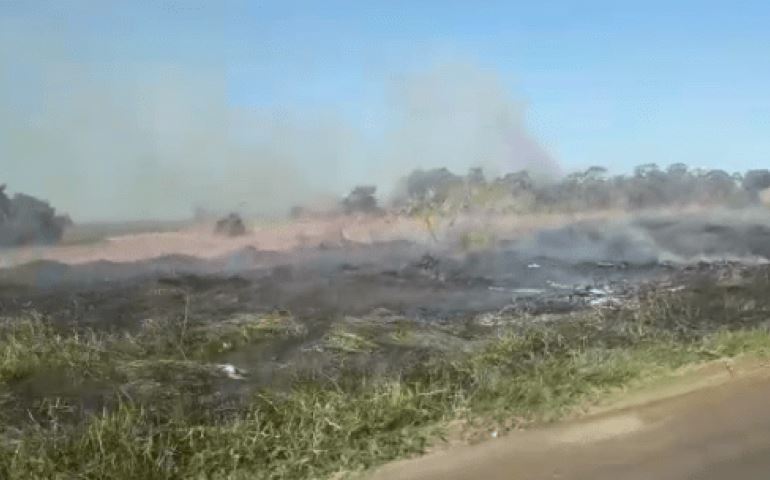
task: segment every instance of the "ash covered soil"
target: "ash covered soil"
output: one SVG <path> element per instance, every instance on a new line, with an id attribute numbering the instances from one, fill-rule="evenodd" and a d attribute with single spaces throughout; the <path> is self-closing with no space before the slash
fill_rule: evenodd
<path id="1" fill-rule="evenodd" d="M 78 305 L 96 313 L 104 306 L 111 315 L 124 310 L 118 304 L 124 300 L 127 314 L 118 316 L 123 320 L 141 313 L 130 314 L 130 301 L 174 288 L 205 298 L 212 310 L 285 308 L 302 315 L 332 315 L 361 314 L 373 308 L 383 307 L 418 318 L 442 318 L 493 310 L 519 303 L 523 299 L 550 299 L 562 297 L 598 297 L 619 294 L 646 280 L 662 279 L 676 272 L 690 271 L 727 263 L 750 265 L 764 264 L 770 256 L 770 214 L 764 210 L 735 210 L 708 214 L 672 215 L 646 215 L 618 220 L 589 220 L 536 231 L 525 235 L 508 235 L 490 223 L 477 227 L 483 239 L 480 246 L 464 245 L 464 239 L 478 232 L 449 232 L 438 242 L 392 239 L 366 242 L 344 239 L 286 250 L 260 249 L 251 245 L 236 245 L 234 250 L 211 258 L 172 253 L 130 261 L 99 259 L 100 245 L 89 246 L 96 260 L 70 262 L 44 253 L 20 265 L 12 265 L 17 253 L 13 248 L 0 250 L 4 263 L 14 266 L 0 269 L 1 313 L 12 313 L 32 301 L 51 314 L 71 303 L 67 316 L 78 321 L 120 323 L 116 316 L 80 311 Z"/>
<path id="2" fill-rule="evenodd" d="M 598 393 L 621 387 L 654 371 L 668 371 L 691 363 L 756 351 L 769 351 L 770 275 L 770 215 L 761 209 L 683 215 L 665 214 L 583 221 L 514 234 L 492 221 L 441 233 L 437 242 L 398 239 L 364 242 L 347 238 L 285 250 L 263 250 L 234 243 L 232 252 L 204 258 L 173 254 L 127 262 L 101 260 L 66 263 L 43 258 L 0 270 L 0 474 L 6 478 L 28 478 L 32 468 L 44 479 L 60 475 L 93 478 L 327 478 L 337 473 L 365 470 L 389 460 L 424 452 L 450 420 L 494 414 L 497 433 L 558 417 Z M 472 440 L 479 433 L 473 426 L 461 435 Z"/>
<path id="3" fill-rule="evenodd" d="M 759 268 L 770 255 L 770 215 L 762 209 L 689 215 L 643 215 L 626 219 L 584 221 L 507 238 L 504 231 L 483 230 L 490 240 L 481 248 L 463 248 L 459 233 L 439 243 L 394 240 L 370 243 L 350 241 L 297 248 L 289 251 L 262 251 L 250 246 L 213 258 L 171 255 L 131 262 L 94 261 L 76 264 L 39 260 L 0 270 L 0 317 L 11 317 L 33 312 L 59 325 L 136 332 L 150 324 L 175 325 L 183 322 L 191 328 L 234 328 L 274 317 L 286 322 L 282 333 L 242 348 L 227 343 L 214 348 L 214 358 L 251 371 L 260 384 L 271 383 L 287 365 L 322 365 L 325 358 L 340 352 L 359 354 L 370 364 L 396 369 L 423 350 L 464 350 L 499 324 L 501 317 L 527 322 L 583 309 L 614 309 L 631 306 L 642 296 L 655 291 L 676 291 L 706 278 L 730 279 L 749 267 Z"/>

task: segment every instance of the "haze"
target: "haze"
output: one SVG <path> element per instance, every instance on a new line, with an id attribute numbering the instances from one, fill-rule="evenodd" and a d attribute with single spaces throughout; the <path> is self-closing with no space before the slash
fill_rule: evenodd
<path id="1" fill-rule="evenodd" d="M 463 2 L 322 2 L 171 2 L 5 1 L 0 4 L 0 179 L 12 189 L 45 198 L 77 220 L 165 219 L 190 217 L 195 207 L 259 214 L 284 214 L 293 204 L 342 195 L 357 183 L 378 184 L 382 197 L 412 168 L 447 167 L 459 173 L 478 165 L 495 174 L 521 169 L 552 175 L 598 163 L 620 173 L 639 163 L 683 163 L 737 171 L 765 166 L 769 149 L 770 99 L 766 91 L 770 69 L 762 59 L 770 37 L 762 21 L 770 8 L 762 2 L 725 3 L 699 2 L 645 2 L 643 10 L 607 2 L 552 2 L 544 6 L 488 2 L 476 9 Z"/>

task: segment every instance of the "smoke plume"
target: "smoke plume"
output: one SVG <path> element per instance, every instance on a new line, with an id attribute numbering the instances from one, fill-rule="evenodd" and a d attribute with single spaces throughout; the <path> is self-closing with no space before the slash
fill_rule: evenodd
<path id="1" fill-rule="evenodd" d="M 512 99 L 496 73 L 468 63 L 439 64 L 430 69 L 401 77 L 395 84 L 392 96 L 393 124 L 388 134 L 386 148 L 390 178 L 401 176 L 414 169 L 447 168 L 461 173 L 473 167 L 481 167 L 488 173 L 497 175 L 525 169 L 535 174 L 553 175 L 559 171 L 557 162 L 526 129 L 524 105 Z"/>
<path id="2" fill-rule="evenodd" d="M 311 108 L 246 107 L 233 102 L 229 95 L 225 64 L 128 56 L 125 52 L 112 53 L 108 60 L 87 58 L 73 30 L 33 28 L 29 24 L 0 19 L 0 163 L 0 180 L 19 190 L 46 199 L 78 220 L 172 219 L 189 217 L 196 207 L 218 211 L 235 210 L 248 214 L 284 214 L 295 204 L 330 195 L 340 196 L 357 184 L 376 184 L 386 193 L 404 173 L 416 167 L 449 166 L 460 171 L 478 165 L 505 171 L 525 168 L 553 170 L 554 162 L 525 130 L 522 109 L 509 99 L 506 90 L 494 74 L 471 66 L 439 66 L 402 77 L 394 84 L 392 110 L 375 115 L 382 123 L 366 134 L 339 113 Z M 24 45 L 24 56 L 13 46 Z M 369 105 L 359 105 L 362 112 L 373 108 Z"/>

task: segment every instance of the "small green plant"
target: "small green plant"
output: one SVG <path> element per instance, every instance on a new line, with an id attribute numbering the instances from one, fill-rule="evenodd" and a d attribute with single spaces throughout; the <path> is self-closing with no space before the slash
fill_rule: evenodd
<path id="1" fill-rule="evenodd" d="M 374 342 L 360 333 L 345 330 L 341 328 L 334 328 L 325 336 L 324 343 L 324 348 L 334 351 L 346 353 L 357 353 L 366 352 L 374 350 L 377 346 Z"/>
<path id="2" fill-rule="evenodd" d="M 770 332 L 765 321 L 770 300 L 765 299 L 767 280 L 759 278 L 741 290 L 710 285 L 674 294 L 658 293 L 643 299 L 638 307 L 614 311 L 577 313 L 495 331 L 472 349 L 431 349 L 407 339 L 429 333 L 402 325 L 382 324 L 390 341 L 401 339 L 398 349 L 417 347 L 421 356 L 398 371 L 372 376 L 352 362 L 387 347 L 374 342 L 378 323 L 356 324 L 352 322 L 334 324 L 320 343 L 337 354 L 320 375 L 299 375 L 285 388 L 248 388 L 248 381 L 227 379 L 219 366 L 208 361 L 208 344 L 225 341 L 241 346 L 277 336 L 301 335 L 303 330 L 289 314 L 239 315 L 220 325 L 188 324 L 186 329 L 146 327 L 132 334 L 59 328 L 36 316 L 2 320 L 0 333 L 0 479 L 82 478 L 87 479 L 230 479 L 327 478 L 345 472 L 358 472 L 390 460 L 418 453 L 437 440 L 450 420 L 497 421 L 510 427 L 557 419 L 575 408 L 636 381 L 668 373 L 684 365 L 738 355 L 770 355 Z M 64 399 L 50 392 L 32 400 L 15 387 L 39 374 L 53 371 L 98 380 L 101 408 L 94 409 L 76 398 Z"/>
<path id="3" fill-rule="evenodd" d="M 199 358 L 206 358 L 216 354 L 234 350 L 249 344 L 268 339 L 280 337 L 302 336 L 305 332 L 305 327 L 301 324 L 288 312 L 269 312 L 264 314 L 248 313 L 240 313 L 225 321 L 214 323 L 203 323 L 190 328 L 185 339 L 185 349 L 189 351 L 192 356 Z"/>
<path id="4" fill-rule="evenodd" d="M 55 328 L 35 314 L 31 314 L 25 317 L 0 319 L 0 383 L 20 379 L 42 370 L 69 369 L 77 369 L 84 375 L 95 374 L 102 369 L 105 357 L 110 354 L 102 338 L 91 330 L 75 331 L 62 331 Z"/>

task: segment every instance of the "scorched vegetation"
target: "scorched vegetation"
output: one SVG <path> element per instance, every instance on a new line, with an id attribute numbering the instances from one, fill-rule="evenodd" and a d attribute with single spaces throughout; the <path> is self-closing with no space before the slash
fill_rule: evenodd
<path id="1" fill-rule="evenodd" d="M 553 420 L 610 391 L 697 362 L 746 354 L 770 354 L 768 269 L 757 267 L 725 281 L 714 278 L 690 282 L 684 289 L 654 288 L 623 307 L 594 309 L 536 317 L 510 313 L 486 314 L 484 323 L 471 318 L 461 327 L 422 324 L 378 310 L 367 316 L 334 320 L 323 334 L 314 337 L 282 375 L 283 381 L 258 382 L 259 363 L 232 365 L 221 360 L 259 345 L 308 338 L 308 327 L 283 310 L 267 314 L 237 313 L 227 322 L 192 321 L 187 313 L 170 322 L 146 322 L 138 329 L 93 330 L 77 325 L 64 326 L 30 312 L 0 322 L 0 477 L 9 479 L 58 478 L 229 479 L 325 478 L 358 472 L 392 459 L 419 453 L 440 441 L 450 422 L 511 428 Z M 366 363 L 376 353 L 394 359 L 386 365 Z"/>

